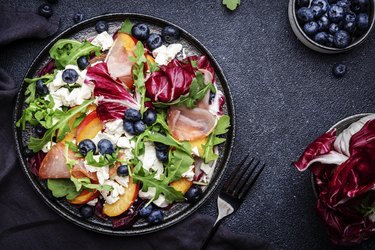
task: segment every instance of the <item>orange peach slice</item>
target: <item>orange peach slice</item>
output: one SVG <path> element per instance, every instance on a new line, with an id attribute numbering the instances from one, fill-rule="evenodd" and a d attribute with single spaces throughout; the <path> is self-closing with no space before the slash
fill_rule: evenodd
<path id="1" fill-rule="evenodd" d="M 90 201 L 98 197 L 99 193 L 97 190 L 89 192 L 91 191 L 88 190 L 83 190 L 77 197 L 72 200 L 68 200 L 69 203 L 77 205 L 84 204 L 85 204 Z"/>
<path id="2" fill-rule="evenodd" d="M 196 147 L 198 150 L 199 155 L 202 156 L 204 152 L 204 150 L 202 146 L 203 145 L 205 145 L 207 143 L 208 137 L 205 137 L 191 141 L 188 142 L 191 144 L 191 148 L 192 148 Z"/>
<path id="3" fill-rule="evenodd" d="M 183 178 L 181 178 L 175 181 L 170 183 L 169 185 L 175 189 L 177 191 L 179 191 L 184 194 L 188 191 L 191 186 L 192 186 L 193 182 L 188 180 L 189 179 Z"/>
<path id="4" fill-rule="evenodd" d="M 93 139 L 103 128 L 103 123 L 102 123 L 95 110 L 88 115 L 86 117 L 77 128 L 77 144 L 81 141 L 85 139 Z"/>

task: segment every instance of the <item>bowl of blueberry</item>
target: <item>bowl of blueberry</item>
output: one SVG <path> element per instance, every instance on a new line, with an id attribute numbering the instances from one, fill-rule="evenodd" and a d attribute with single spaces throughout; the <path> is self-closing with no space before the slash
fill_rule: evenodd
<path id="1" fill-rule="evenodd" d="M 291 26 L 298 39 L 309 48 L 322 53 L 332 54 L 347 51 L 362 43 L 369 35 L 374 25 L 375 0 L 290 0 L 288 13 Z"/>

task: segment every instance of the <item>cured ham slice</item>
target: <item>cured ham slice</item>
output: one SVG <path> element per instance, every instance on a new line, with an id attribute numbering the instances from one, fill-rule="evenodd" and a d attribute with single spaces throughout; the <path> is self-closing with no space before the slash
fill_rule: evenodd
<path id="1" fill-rule="evenodd" d="M 210 134 L 215 127 L 217 122 L 216 117 L 207 110 L 199 107 L 193 109 L 189 109 L 184 107 L 171 107 L 168 113 L 168 119 L 167 117 L 168 126 L 174 138 L 180 141 L 184 141 L 185 140 L 189 141 L 203 138 Z"/>

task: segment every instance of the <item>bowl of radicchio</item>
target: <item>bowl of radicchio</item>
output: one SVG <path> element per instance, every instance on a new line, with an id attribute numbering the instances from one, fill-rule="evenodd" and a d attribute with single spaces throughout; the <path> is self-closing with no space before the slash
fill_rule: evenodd
<path id="1" fill-rule="evenodd" d="M 375 229 L 375 193 L 374 189 L 375 183 L 375 114 L 358 114 L 342 120 L 336 124 L 325 133 L 310 144 L 299 159 L 293 165 L 300 171 L 311 170 L 313 188 L 317 198 L 317 211 L 319 216 L 325 223 L 332 243 L 338 245 L 349 245 L 358 244 L 374 235 Z"/>
<path id="2" fill-rule="evenodd" d="M 168 22 L 151 16 L 138 14 L 107 14 L 87 20 L 64 31 L 44 48 L 31 65 L 19 90 L 14 116 L 15 134 L 18 154 L 23 170 L 34 189 L 49 206 L 64 218 L 84 228 L 106 234 L 129 236 L 153 232 L 172 225 L 186 218 L 207 200 L 222 179 L 233 145 L 235 124 L 233 103 L 226 79 L 219 65 L 210 53 L 198 40 L 182 29 Z"/>

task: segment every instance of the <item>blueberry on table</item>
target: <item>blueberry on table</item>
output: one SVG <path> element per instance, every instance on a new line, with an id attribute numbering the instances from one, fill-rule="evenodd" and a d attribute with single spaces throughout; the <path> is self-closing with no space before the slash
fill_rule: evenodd
<path id="1" fill-rule="evenodd" d="M 79 211 L 83 218 L 87 218 L 85 219 L 92 217 L 94 215 L 94 211 L 93 207 L 92 207 L 88 205 L 83 205 L 80 209 Z"/>
<path id="2" fill-rule="evenodd" d="M 143 207 L 144 208 L 140 209 L 139 214 L 140 216 L 145 218 L 149 216 L 153 210 L 154 209 L 152 204 L 148 204 L 150 205 Z"/>
<path id="3" fill-rule="evenodd" d="M 128 108 L 125 112 L 124 115 L 124 119 L 130 121 L 135 122 L 141 120 L 141 113 L 137 110 L 132 108 Z"/>
<path id="4" fill-rule="evenodd" d="M 40 5 L 38 9 L 38 14 L 41 16 L 48 18 L 52 16 L 53 14 L 53 10 L 51 5 L 47 3 L 43 3 L 45 4 Z"/>
<path id="5" fill-rule="evenodd" d="M 98 143 L 98 147 L 99 153 L 103 155 L 107 154 L 111 154 L 115 152 L 115 150 L 113 144 L 107 139 L 101 139 Z"/>
<path id="6" fill-rule="evenodd" d="M 64 82 L 70 84 L 75 83 L 78 79 L 79 76 L 77 72 L 73 69 L 65 69 L 62 74 L 62 78 Z"/>
<path id="7" fill-rule="evenodd" d="M 163 42 L 163 41 L 162 37 L 159 34 L 153 33 L 148 36 L 150 37 L 148 37 L 146 42 L 149 49 L 154 50 L 159 47 L 162 46 Z"/>
<path id="8" fill-rule="evenodd" d="M 309 8 L 307 7 L 303 7 L 297 10 L 297 18 L 301 21 L 305 23 L 308 22 L 313 21 L 314 17 L 313 11 Z"/>
<path id="9" fill-rule="evenodd" d="M 97 33 L 101 33 L 105 31 L 108 31 L 109 27 L 108 23 L 106 21 L 102 20 L 98 21 L 95 25 L 95 31 L 96 29 Z"/>
<path id="10" fill-rule="evenodd" d="M 189 203 L 194 203 L 198 201 L 202 194 L 203 193 L 201 188 L 199 186 L 193 185 L 194 186 L 190 187 L 188 191 L 186 192 L 185 197 Z"/>
<path id="11" fill-rule="evenodd" d="M 339 63 L 334 65 L 332 71 L 334 76 L 338 78 L 339 78 L 343 77 L 346 73 L 347 69 L 346 65 L 342 64 L 343 63 Z"/>
<path id="12" fill-rule="evenodd" d="M 168 151 L 169 149 L 169 145 L 166 145 L 162 143 L 158 142 L 154 142 L 154 143 L 156 150 L 161 151 Z"/>
<path id="13" fill-rule="evenodd" d="M 158 160 L 164 163 L 168 161 L 168 151 L 164 151 L 156 150 L 156 156 Z"/>
<path id="14" fill-rule="evenodd" d="M 155 122 L 157 118 L 157 113 L 156 111 L 151 109 L 147 109 L 144 113 L 143 116 L 143 122 L 149 126 L 150 126 L 155 123 Z"/>
<path id="15" fill-rule="evenodd" d="M 77 59 L 77 64 L 80 70 L 83 70 L 88 67 L 90 63 L 89 62 L 89 61 L 86 56 L 82 56 Z"/>
<path id="16" fill-rule="evenodd" d="M 36 91 L 38 95 L 43 96 L 47 95 L 49 92 L 49 91 L 48 87 L 44 84 L 42 80 L 41 79 L 36 82 Z"/>
<path id="17" fill-rule="evenodd" d="M 132 121 L 128 121 L 126 119 L 123 123 L 123 127 L 125 131 L 131 135 L 135 135 L 136 133 L 135 134 L 134 123 Z"/>
<path id="18" fill-rule="evenodd" d="M 166 26 L 162 29 L 162 33 L 161 33 L 164 40 L 165 41 L 169 43 L 171 43 L 175 42 L 180 39 L 180 30 L 177 28 L 173 26 Z"/>
<path id="19" fill-rule="evenodd" d="M 135 134 L 139 135 L 139 134 L 143 133 L 146 129 L 146 127 L 145 123 L 142 120 L 134 122 L 134 126 Z"/>
<path id="20" fill-rule="evenodd" d="M 321 7 L 323 12 L 325 13 L 328 10 L 329 4 L 327 1 L 328 0 L 314 0 L 311 2 L 311 6 L 319 6 Z"/>
<path id="21" fill-rule="evenodd" d="M 146 41 L 149 36 L 150 32 L 150 30 L 147 24 L 141 23 L 135 24 L 132 28 L 131 32 L 133 36 L 137 39 L 141 41 Z"/>
<path id="22" fill-rule="evenodd" d="M 344 48 L 350 45 L 351 41 L 351 37 L 349 33 L 343 30 L 339 30 L 334 36 L 334 43 L 337 48 Z"/>
<path id="23" fill-rule="evenodd" d="M 30 150 L 28 146 L 24 146 L 23 151 L 24 155 L 29 158 L 35 155 L 35 154 L 31 149 Z"/>
<path id="24" fill-rule="evenodd" d="M 310 35 L 315 35 L 319 30 L 319 26 L 316 22 L 312 21 L 307 23 L 303 26 L 303 30 L 307 35 L 312 36 Z"/>
<path id="25" fill-rule="evenodd" d="M 39 137 L 43 137 L 44 133 L 45 135 L 46 129 L 47 128 L 44 128 L 41 124 L 37 124 L 35 127 L 35 132 Z"/>
<path id="26" fill-rule="evenodd" d="M 126 165 L 122 165 L 118 167 L 117 170 L 117 175 L 120 176 L 125 177 L 129 175 L 128 166 Z"/>
<path id="27" fill-rule="evenodd" d="M 311 9 L 313 13 L 315 19 L 319 18 L 324 15 L 325 12 L 324 11 L 322 7 L 318 5 L 314 5 L 310 7 L 312 8 Z"/>
<path id="28" fill-rule="evenodd" d="M 82 21 L 83 21 L 84 17 L 83 13 L 79 12 L 78 12 L 74 14 L 73 19 L 74 23 L 76 23 L 76 24 Z"/>
<path id="29" fill-rule="evenodd" d="M 164 214 L 161 210 L 157 209 L 153 210 L 147 218 L 148 222 L 153 223 L 151 224 L 156 224 L 161 222 L 164 218 Z"/>
<path id="30" fill-rule="evenodd" d="M 367 29 L 369 25 L 368 15 L 364 13 L 361 13 L 357 15 L 356 21 L 358 29 L 363 30 Z"/>
<path id="31" fill-rule="evenodd" d="M 310 0 L 296 0 L 296 3 L 298 7 L 308 7 L 309 5 Z"/>
<path id="32" fill-rule="evenodd" d="M 329 19 L 325 14 L 324 16 L 323 16 L 319 19 L 317 23 L 318 23 L 320 31 L 328 30 L 331 23 Z"/>
<path id="33" fill-rule="evenodd" d="M 337 5 L 333 5 L 329 8 L 328 13 L 328 18 L 329 18 L 331 22 L 336 22 L 336 23 L 344 19 L 345 17 L 345 12 L 343 7 Z"/>
<path id="34" fill-rule="evenodd" d="M 339 31 L 339 25 L 335 23 L 331 23 L 329 29 L 330 34 L 334 35 L 336 33 Z"/>
<path id="35" fill-rule="evenodd" d="M 328 34 L 325 32 L 321 32 L 317 33 L 314 37 L 314 41 L 322 45 L 326 45 L 326 44 L 328 41 Z"/>
<path id="36" fill-rule="evenodd" d="M 94 142 L 92 140 L 88 139 L 85 139 L 80 142 L 79 141 L 78 148 L 80 153 L 84 156 L 86 156 L 89 151 L 92 151 L 94 154 L 96 151 L 96 146 Z"/>

